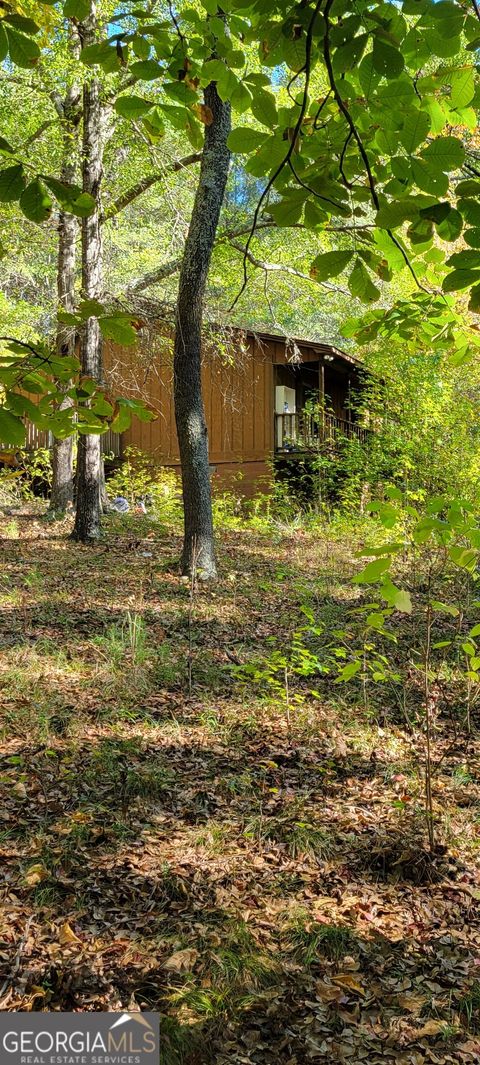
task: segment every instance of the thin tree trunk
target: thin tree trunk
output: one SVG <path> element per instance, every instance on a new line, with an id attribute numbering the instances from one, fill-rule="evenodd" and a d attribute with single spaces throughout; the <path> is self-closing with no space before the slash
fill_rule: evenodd
<path id="1" fill-rule="evenodd" d="M 59 219 L 58 236 L 58 252 L 57 287 L 59 306 L 66 311 L 73 313 L 75 304 L 75 271 L 77 222 L 74 216 L 62 212 Z M 50 506 L 52 512 L 64 512 L 69 504 L 73 502 L 73 462 L 74 440 L 73 435 L 63 439 L 55 439 L 52 451 L 52 484 Z M 75 334 L 71 327 L 63 325 L 59 322 L 57 327 L 56 350 L 59 355 L 71 357 L 75 352 Z M 65 166 L 62 171 L 61 181 L 65 182 L 71 180 L 71 166 Z M 72 404 L 66 396 L 60 404 L 60 409 L 64 409 Z"/>
<path id="2" fill-rule="evenodd" d="M 199 575 L 205 579 L 216 577 L 207 430 L 201 386 L 201 345 L 204 296 L 211 257 L 227 180 L 230 158 L 227 140 L 231 127 L 231 111 L 229 103 L 220 100 L 215 83 L 210 83 L 204 91 L 205 104 L 212 114 L 211 124 L 206 126 L 203 152 L 198 185 L 180 274 L 176 316 L 174 355 L 174 394 L 176 422 L 182 472 L 184 515 L 184 541 L 181 572 L 190 574 L 194 564 Z"/>
<path id="3" fill-rule="evenodd" d="M 83 84 L 83 95 L 82 188 L 96 199 L 96 209 L 86 218 L 82 219 L 82 293 L 84 299 L 101 299 L 103 286 L 103 257 L 100 192 L 103 173 L 103 160 L 106 118 L 102 97 L 101 85 L 97 78 Z M 101 475 L 102 467 L 101 440 L 99 434 L 79 434 L 77 463 L 76 516 L 73 538 L 85 543 L 97 540 L 101 530 Z M 97 317 L 89 317 L 84 324 L 81 336 L 81 372 L 101 383 L 102 377 L 102 339 Z M 95 39 L 96 18 L 95 9 L 92 3 L 91 17 L 82 24 L 82 42 L 84 46 Z"/>
<path id="4" fill-rule="evenodd" d="M 78 222 L 74 215 L 62 211 L 59 216 L 57 266 L 57 291 L 59 307 L 70 313 L 75 312 L 76 244 L 78 233 Z M 75 182 L 77 170 L 77 130 L 80 119 L 80 91 L 78 86 L 71 86 L 63 99 L 54 100 L 63 128 L 63 148 L 64 162 L 60 180 L 66 184 Z M 73 504 L 73 471 L 74 435 L 64 439 L 55 439 L 52 451 L 52 486 L 49 510 L 53 513 L 63 513 L 69 504 Z M 71 327 L 57 322 L 56 351 L 61 356 L 72 357 L 75 353 L 75 334 Z M 72 404 L 66 395 L 59 407 L 64 409 Z M 72 51 L 78 52 L 77 42 L 73 42 Z M 63 391 L 67 391 L 69 386 L 64 386 Z"/>

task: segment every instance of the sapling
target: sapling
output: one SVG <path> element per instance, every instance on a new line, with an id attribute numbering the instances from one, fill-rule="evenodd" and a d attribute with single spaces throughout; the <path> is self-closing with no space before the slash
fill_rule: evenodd
<path id="1" fill-rule="evenodd" d="M 432 781 L 436 766 L 433 759 L 434 727 L 434 709 L 432 651 L 460 644 L 466 662 L 467 700 L 466 725 L 470 733 L 473 692 L 477 697 L 480 678 L 480 659 L 474 638 L 480 634 L 480 624 L 471 629 L 467 640 L 462 637 L 461 626 L 466 607 L 444 601 L 438 597 L 444 589 L 451 574 L 462 575 L 463 592 L 469 606 L 471 585 L 477 578 L 476 570 L 480 544 L 480 530 L 476 525 L 473 509 L 465 500 L 434 497 L 426 503 L 423 516 L 410 506 L 399 509 L 392 503 L 402 503 L 401 493 L 394 488 L 387 503 L 374 503 L 371 508 L 384 528 L 392 529 L 398 526 L 403 528 L 403 540 L 384 544 L 380 547 L 367 548 L 361 553 L 375 556 L 354 579 L 357 584 L 375 584 L 382 599 L 397 610 L 412 613 L 412 602 L 409 592 L 398 588 L 393 584 L 390 574 L 394 561 L 419 563 L 422 580 L 416 605 L 422 621 L 423 639 L 420 653 L 422 677 L 425 732 L 424 778 L 425 782 L 425 816 L 430 852 L 435 851 L 435 841 Z M 434 642 L 434 630 L 439 615 L 449 615 L 457 619 L 457 630 L 454 639 Z"/>

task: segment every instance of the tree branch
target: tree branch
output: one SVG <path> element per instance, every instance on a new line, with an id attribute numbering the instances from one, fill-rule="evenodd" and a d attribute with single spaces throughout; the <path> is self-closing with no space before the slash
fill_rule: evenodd
<path id="1" fill-rule="evenodd" d="M 102 222 L 106 221 L 115 216 L 138 197 L 147 191 L 155 184 L 161 181 L 167 173 L 175 173 L 189 166 L 201 161 L 202 156 L 201 152 L 193 153 L 175 161 L 167 166 L 162 172 L 153 174 L 141 179 L 138 183 L 127 190 L 108 206 L 102 216 Z"/>
<path id="2" fill-rule="evenodd" d="M 372 202 L 378 212 L 380 204 L 370 163 L 365 147 L 351 115 L 338 89 L 334 76 L 330 50 L 330 27 L 329 14 L 334 0 L 327 0 L 324 12 L 325 27 L 324 44 L 324 57 L 330 86 L 338 106 L 346 121 L 350 131 L 351 137 L 355 140 L 366 171 Z M 401 243 L 395 236 L 391 230 L 387 229 L 388 236 L 400 252 L 418 288 L 425 292 L 429 292 L 420 282 L 406 252 Z"/>
<path id="3" fill-rule="evenodd" d="M 246 243 L 244 257 L 244 273 L 243 284 L 232 305 L 230 311 L 236 305 L 248 283 L 247 263 L 248 259 L 248 251 L 253 238 L 262 206 L 277 178 L 284 168 L 289 162 L 295 149 L 297 140 L 308 105 L 308 95 L 311 71 L 311 57 L 315 24 L 322 5 L 322 0 L 317 0 L 307 30 L 305 48 L 305 62 L 304 66 L 305 76 L 302 100 L 298 117 L 293 132 L 288 150 L 284 158 L 277 167 L 267 183 L 258 201 L 254 215 L 252 226 Z"/>
<path id="4" fill-rule="evenodd" d="M 256 258 L 250 250 L 246 252 L 248 260 L 255 268 L 263 270 L 266 273 L 277 273 L 281 272 L 301 279 L 307 281 L 311 284 L 319 285 L 319 282 L 315 281 L 310 275 L 286 264 L 265 262 Z M 335 285 L 331 285 L 327 282 L 320 282 L 321 285 L 330 291 L 340 292 L 346 295 L 350 296 L 349 292 Z M 229 240 L 229 244 L 243 255 L 245 254 L 245 250 L 242 245 L 236 244 L 234 240 Z"/>
<path id="5" fill-rule="evenodd" d="M 143 292 L 146 288 L 151 287 L 172 276 L 180 270 L 183 255 L 169 261 L 156 269 L 145 274 L 129 283 L 124 290 L 126 295 Z M 215 243 L 215 247 L 226 243 L 233 244 L 234 239 L 250 233 L 252 228 L 252 221 L 224 230 L 219 234 Z M 375 227 L 372 223 L 356 226 L 329 226 L 325 227 L 325 232 L 357 233 L 361 230 L 369 230 Z M 279 228 L 273 218 L 267 217 L 256 223 L 255 232 L 264 229 L 275 229 Z M 288 228 L 305 229 L 303 224 L 298 223 Z M 298 273 L 297 275 L 311 281 L 310 277 Z M 270 265 L 272 271 L 277 269 L 274 263 Z M 344 291 L 335 286 L 334 291 Z M 291 272 L 288 268 L 281 267 L 287 272 Z M 248 260 L 253 263 L 253 257 Z"/>
<path id="6" fill-rule="evenodd" d="M 171 260 L 156 269 L 129 283 L 124 290 L 126 294 L 138 293 L 166 279 L 179 271 L 183 260 L 183 253 L 178 257 Z M 236 237 L 242 236 L 250 232 L 251 227 L 251 223 L 236 227 L 232 227 L 223 231 L 217 238 L 215 246 L 225 243 Z M 258 224 L 257 229 L 275 227 L 275 222 L 271 219 L 266 219 Z"/>

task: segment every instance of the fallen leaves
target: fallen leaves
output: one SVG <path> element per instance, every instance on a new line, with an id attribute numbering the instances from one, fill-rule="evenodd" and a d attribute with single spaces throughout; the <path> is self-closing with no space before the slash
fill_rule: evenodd
<path id="1" fill-rule="evenodd" d="M 59 935 L 59 944 L 63 946 L 82 945 L 82 941 L 75 933 L 68 922 L 65 922 L 61 927 Z"/>
<path id="2" fill-rule="evenodd" d="M 24 874 L 24 882 L 30 887 L 34 887 L 49 877 L 49 871 L 40 863 L 36 863 L 29 867 Z"/>
<path id="3" fill-rule="evenodd" d="M 436 1036 L 445 1029 L 445 1021 L 430 1019 L 421 1028 L 412 1033 L 411 1040 L 414 1041 L 423 1039 L 432 1036 Z"/>
<path id="4" fill-rule="evenodd" d="M 355 976 L 348 972 L 346 973 L 342 973 L 336 974 L 331 977 L 333 983 L 349 991 L 352 991 L 365 997 L 366 992 L 364 987 Z"/>
<path id="5" fill-rule="evenodd" d="M 11 638 L 0 666 L 0 685 L 5 671 L 11 736 L 2 751 L 2 866 L 6 909 L 0 937 L 0 963 L 9 978 L 1 1009 L 128 1010 L 134 988 L 137 1007 L 162 1009 L 174 1029 L 198 1040 L 195 1050 L 181 1048 L 186 1065 L 203 1060 L 211 1043 L 217 1065 L 315 1062 L 344 1065 L 476 1065 L 480 1057 L 477 1014 L 461 1005 L 480 983 L 479 880 L 468 848 L 457 845 L 453 870 L 439 882 L 425 886 L 404 878 L 404 864 L 381 867 L 386 847 L 396 842 L 403 857 L 406 814 L 392 806 L 399 796 L 417 795 L 421 783 L 412 778 L 412 743 L 401 728 L 388 723 L 381 730 L 344 707 L 306 700 L 287 737 L 282 707 L 257 702 L 250 691 L 242 698 L 225 685 L 225 665 L 243 658 L 245 644 L 268 645 L 270 634 L 290 629 L 298 572 L 318 578 L 320 544 L 309 539 L 281 541 L 274 548 L 261 537 L 226 533 L 223 545 L 237 576 L 199 594 L 194 635 L 193 692 L 187 699 L 182 671 L 189 642 L 185 622 L 190 587 L 163 566 L 179 549 L 176 538 L 155 542 L 152 585 L 145 583 L 146 557 L 107 537 L 97 555 L 49 538 L 42 524 L 25 565 L 42 568 L 45 589 L 37 600 L 33 589 L 27 636 L 22 612 L 0 621 L 0 635 Z M 126 609 L 145 616 L 148 647 L 162 644 L 162 658 L 132 673 L 125 658 L 115 667 L 105 634 L 121 631 Z M 474 801 L 452 809 L 452 825 L 468 824 L 473 851 L 478 845 L 479 752 L 472 736 L 469 768 L 476 782 L 464 786 Z M 25 721 L 35 722 L 32 698 L 25 696 L 28 676 L 49 705 L 49 736 L 31 735 Z M 316 834 L 327 852 L 291 854 L 291 828 Z M 442 802 L 456 801 L 450 780 L 456 764 L 447 753 L 440 774 Z M 15 584 L 18 545 L 7 546 L 9 577 Z M 278 560 L 295 575 L 277 582 Z M 15 669 L 23 671 L 17 691 L 10 681 Z"/>
<path id="6" fill-rule="evenodd" d="M 27 799 L 28 795 L 27 790 L 25 784 L 21 781 L 19 781 L 13 785 L 11 789 L 12 793 L 17 797 L 21 799 Z"/>
<path id="7" fill-rule="evenodd" d="M 420 1013 L 428 1000 L 428 996 L 421 993 L 410 992 L 398 996 L 397 1000 L 400 1007 L 407 1010 L 409 1013 L 416 1014 Z"/>
<path id="8" fill-rule="evenodd" d="M 199 952 L 192 948 L 187 948 L 182 950 L 177 951 L 168 958 L 163 964 L 163 968 L 167 971 L 176 973 L 191 972 L 195 966 L 196 962 L 199 957 Z"/>

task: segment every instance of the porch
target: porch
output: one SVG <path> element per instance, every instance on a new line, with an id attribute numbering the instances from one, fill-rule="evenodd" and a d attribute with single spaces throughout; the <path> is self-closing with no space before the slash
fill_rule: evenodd
<path id="1" fill-rule="evenodd" d="M 368 441 L 369 430 L 355 422 L 328 412 L 322 412 L 318 415 L 313 415 L 305 410 L 293 413 L 287 412 L 275 413 L 275 449 L 277 453 L 291 454 L 301 452 L 315 452 L 321 449 L 332 447 L 342 438 L 355 439 L 364 444 Z"/>
<path id="2" fill-rule="evenodd" d="M 357 398 L 363 387 L 363 380 L 359 368 L 343 355 L 324 355 L 319 358 L 311 357 L 309 352 L 306 360 L 276 366 L 274 380 L 275 390 L 274 441 L 275 454 L 294 455 L 334 449 L 341 438 L 355 439 L 364 444 L 369 437 L 369 430 L 359 423 L 357 412 Z"/>

